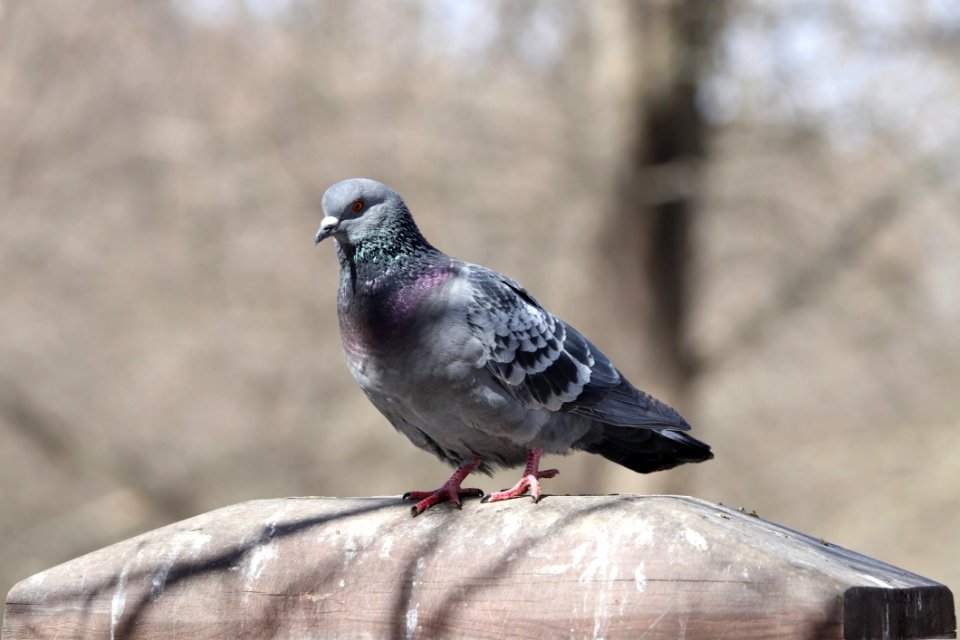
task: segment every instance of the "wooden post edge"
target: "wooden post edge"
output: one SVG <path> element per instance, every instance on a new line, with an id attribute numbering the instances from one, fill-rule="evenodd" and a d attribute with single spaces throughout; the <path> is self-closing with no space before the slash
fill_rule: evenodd
<path id="1" fill-rule="evenodd" d="M 684 496 L 617 496 L 546 496 L 538 505 L 525 498 L 487 505 L 469 500 L 460 511 L 446 504 L 411 519 L 408 504 L 396 498 L 302 498 L 259 500 L 219 509 L 118 543 L 37 574 L 17 584 L 7 595 L 2 640 L 56 637 L 167 638 L 272 637 L 279 636 L 528 638 L 556 636 L 622 638 L 730 637 L 901 638 L 957 637 L 953 594 L 942 584 L 733 509 Z"/>

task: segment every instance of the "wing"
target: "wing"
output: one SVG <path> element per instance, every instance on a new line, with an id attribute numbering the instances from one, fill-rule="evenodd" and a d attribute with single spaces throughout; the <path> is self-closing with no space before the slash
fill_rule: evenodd
<path id="1" fill-rule="evenodd" d="M 639 426 L 658 429 L 686 430 L 690 427 L 676 411 L 630 384 L 599 349 L 573 328 L 541 307 L 534 298 L 512 279 L 484 268 L 471 265 L 469 276 L 473 298 L 468 317 L 471 330 L 484 346 L 485 366 L 512 396 L 532 408 L 575 413 L 607 424 L 619 426 Z"/>

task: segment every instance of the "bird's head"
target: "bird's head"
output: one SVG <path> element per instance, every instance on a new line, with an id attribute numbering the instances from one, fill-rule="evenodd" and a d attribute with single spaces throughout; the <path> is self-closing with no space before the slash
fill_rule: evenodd
<path id="1" fill-rule="evenodd" d="M 400 196 L 388 187 L 373 180 L 362 178 L 354 178 L 341 181 L 328 188 L 322 199 L 322 207 L 324 215 L 315 239 L 317 244 L 329 237 L 334 237 L 342 245 L 355 245 L 390 228 L 396 222 L 398 217 L 409 217 L 404 203 Z"/>

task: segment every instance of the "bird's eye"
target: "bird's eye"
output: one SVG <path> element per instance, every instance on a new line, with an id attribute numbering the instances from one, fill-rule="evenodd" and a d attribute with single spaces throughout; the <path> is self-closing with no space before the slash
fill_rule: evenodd
<path id="1" fill-rule="evenodd" d="M 364 207 L 364 201 L 360 199 L 353 201 L 351 208 L 353 212 L 360 212 Z"/>

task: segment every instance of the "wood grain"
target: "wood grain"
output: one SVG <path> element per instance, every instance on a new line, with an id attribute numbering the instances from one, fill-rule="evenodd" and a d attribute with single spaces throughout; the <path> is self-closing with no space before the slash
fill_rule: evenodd
<path id="1" fill-rule="evenodd" d="M 418 637 L 505 638 L 564 637 L 643 638 L 811 638 L 956 637 L 953 594 L 938 583 L 736 510 L 691 498 L 672 496 L 546 496 L 538 505 L 525 498 L 491 505 L 468 501 L 460 512 L 444 504 L 415 519 L 398 498 L 297 498 L 254 501 L 220 509 L 129 539 L 20 581 L 7 596 L 2 639 L 103 637 L 120 638 Z"/>

